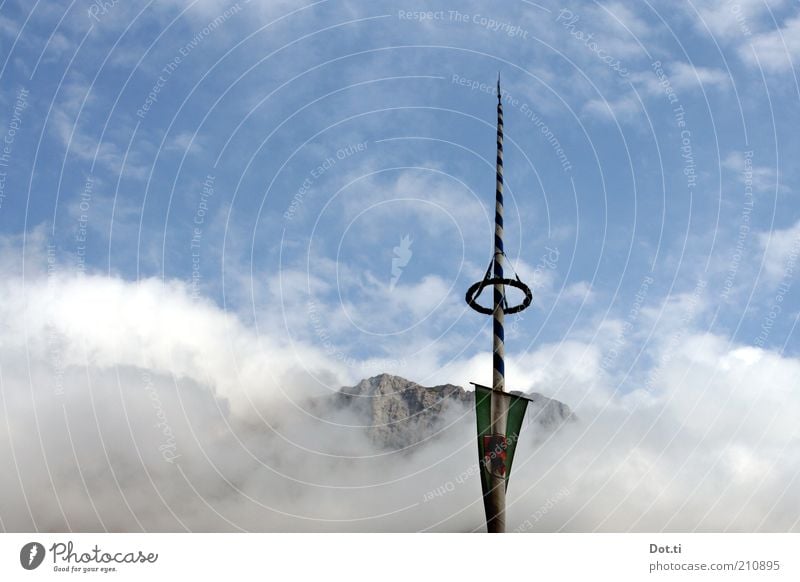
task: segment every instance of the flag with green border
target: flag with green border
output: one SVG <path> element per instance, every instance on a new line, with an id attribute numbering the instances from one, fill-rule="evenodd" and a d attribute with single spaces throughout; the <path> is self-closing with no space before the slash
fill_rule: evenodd
<path id="1" fill-rule="evenodd" d="M 507 399 L 506 434 L 491 434 L 491 401 L 493 390 L 488 387 L 473 383 L 475 387 L 475 400 L 477 423 L 478 447 L 482 489 L 485 497 L 490 487 L 490 478 L 492 474 L 505 479 L 505 485 L 507 490 L 515 450 L 527 406 L 528 399 L 523 396 L 502 392 L 502 396 Z"/>

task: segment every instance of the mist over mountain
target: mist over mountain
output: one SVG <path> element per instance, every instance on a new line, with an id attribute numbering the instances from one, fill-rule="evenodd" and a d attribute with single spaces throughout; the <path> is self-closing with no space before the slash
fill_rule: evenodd
<path id="1" fill-rule="evenodd" d="M 447 368 L 422 362 L 398 376 L 363 374 L 315 346 L 258 333 L 238 316 L 208 301 L 197 301 L 182 283 L 149 279 L 133 282 L 105 275 L 34 274 L 0 281 L 0 333 L 4 430 L 0 435 L 0 496 L 2 528 L 11 531 L 481 531 L 484 527 L 471 390 L 461 389 L 490 370 L 491 353 L 449 362 Z M 715 335 L 685 332 L 680 343 L 659 345 L 638 389 L 621 394 L 598 345 L 575 340 L 539 347 L 523 358 L 507 360 L 512 385 L 534 391 L 518 446 L 508 492 L 509 531 L 792 531 L 797 525 L 797 360 L 765 350 L 734 345 Z M 735 385 L 770 385 L 770 391 L 730 390 Z"/>

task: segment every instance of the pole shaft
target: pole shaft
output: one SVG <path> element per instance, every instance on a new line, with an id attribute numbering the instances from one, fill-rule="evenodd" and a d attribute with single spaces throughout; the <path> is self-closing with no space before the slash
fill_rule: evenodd
<path id="1" fill-rule="evenodd" d="M 494 267 L 493 276 L 502 279 L 504 275 L 503 216 L 503 115 L 499 76 L 498 77 L 497 92 L 498 96 L 497 115 L 496 199 Z M 505 391 L 504 348 L 504 306 L 505 286 L 501 283 L 494 285 L 493 337 L 493 387 L 495 391 Z M 491 474 L 490 490 L 486 495 L 487 529 L 490 533 L 505 533 L 505 478 Z M 506 435 L 507 399 L 497 392 L 493 391 L 491 401 L 491 433 Z"/>

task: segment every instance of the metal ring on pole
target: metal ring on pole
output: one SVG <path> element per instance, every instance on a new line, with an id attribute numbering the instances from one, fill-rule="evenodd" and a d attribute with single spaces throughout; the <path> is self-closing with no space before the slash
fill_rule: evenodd
<path id="1" fill-rule="evenodd" d="M 512 307 L 503 307 L 504 314 L 512 314 L 520 312 L 527 308 L 532 303 L 532 291 L 527 285 L 518 279 L 500 278 L 486 278 L 470 286 L 465 297 L 467 304 L 476 311 L 483 314 L 490 315 L 494 313 L 494 309 L 484 307 L 477 303 L 477 298 L 485 287 L 499 284 L 514 287 L 522 291 L 526 296 L 519 305 Z"/>

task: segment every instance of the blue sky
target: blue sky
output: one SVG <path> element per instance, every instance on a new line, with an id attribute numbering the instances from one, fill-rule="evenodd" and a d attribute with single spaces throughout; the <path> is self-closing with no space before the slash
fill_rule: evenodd
<path id="1" fill-rule="evenodd" d="M 611 2 L 446 2 L 322 1 L 232 2 L 201 0 L 193 2 L 0 2 L 0 133 L 11 136 L 0 207 L 4 270 L 26 289 L 45 279 L 50 255 L 54 271 L 122 311 L 188 297 L 187 316 L 172 322 L 185 334 L 235 335 L 295 362 L 319 385 L 334 388 L 384 370 L 427 384 L 489 380 L 490 320 L 469 310 L 462 296 L 481 277 L 491 255 L 494 184 L 495 78 L 500 70 L 505 102 L 506 247 L 512 265 L 534 289 L 534 306 L 508 323 L 509 387 L 542 391 L 575 406 L 608 406 L 613 394 L 630 399 L 619 406 L 644 406 L 667 397 L 696 366 L 722 370 L 730 358 L 763 379 L 774 373 L 789 384 L 797 364 L 798 178 L 800 91 L 795 65 L 800 56 L 800 13 L 789 1 Z M 155 356 L 117 355 L 107 361 L 174 371 Z M 165 350 L 187 350 L 194 362 L 205 359 L 202 342 L 186 347 L 180 334 Z M 133 321 L 119 322 L 110 311 L 106 323 L 139 338 L 151 337 Z M 745 378 L 735 365 L 725 379 L 710 372 L 709 384 Z M 104 362 L 102 335 L 96 334 L 96 356 Z M 152 303 L 135 299 L 153 290 Z"/>
<path id="2" fill-rule="evenodd" d="M 758 237 L 794 228 L 795 134 L 798 90 L 788 54 L 777 49 L 798 23 L 793 6 L 703 4 L 673 8 L 586 3 L 569 6 L 514 3 L 498 11 L 475 2 L 455 9 L 446 3 L 399 7 L 394 3 L 320 2 L 315 5 L 196 2 L 191 5 L 33 6 L 7 3 L 3 10 L 3 109 L 10 114 L 19 88 L 29 91 L 0 219 L 3 233 L 18 235 L 42 226 L 67 269 L 74 259 L 82 193 L 91 180 L 86 258 L 88 268 L 134 279 L 153 276 L 189 280 L 199 272 L 203 295 L 254 320 L 275 305 L 273 278 L 284 274 L 289 310 L 310 299 L 326 305 L 336 336 L 351 357 L 385 356 L 402 349 L 391 337 L 377 342 L 357 330 L 359 320 L 373 319 L 375 333 L 395 333 L 430 315 L 413 333 L 413 345 L 445 330 L 469 343 L 485 322 L 465 311 L 460 296 L 487 264 L 493 187 L 494 77 L 502 70 L 506 102 L 508 215 L 507 244 L 522 272 L 531 271 L 548 245 L 560 255 L 512 347 L 559 339 L 572 328 L 625 312 L 644 276 L 654 276 L 648 303 L 692 290 L 701 278 L 719 309 L 705 325 L 745 344 L 755 338 L 775 283 L 762 276 L 770 245 Z M 755 167 L 750 228 L 727 299 L 718 297 L 735 250 L 744 204 L 745 151 Z M 413 238 L 411 259 L 388 300 L 392 250 L 406 234 Z M 214 182 L 201 227 L 199 267 L 191 259 L 194 222 L 207 176 Z M 797 306 L 789 297 L 768 345 L 795 349 L 787 339 Z M 472 351 L 485 347 L 479 342 L 455 346 Z M 336 162 L 316 172 L 327 158 Z"/>
<path id="3" fill-rule="evenodd" d="M 418 361 L 425 377 L 433 363 L 481 353 L 488 342 L 488 320 L 468 311 L 461 296 L 488 264 L 493 197 L 494 115 L 493 80 L 502 71 L 506 109 L 507 244 L 513 264 L 536 288 L 534 307 L 513 325 L 509 353 L 580 336 L 598 339 L 610 322 L 623 322 L 645 280 L 652 321 L 637 321 L 638 338 L 625 337 L 627 357 L 616 362 L 633 370 L 668 323 L 665 308 L 687 296 L 702 299 L 703 309 L 692 309 L 691 325 L 739 344 L 769 347 L 793 355 L 797 304 L 790 293 L 778 293 L 781 282 L 791 284 L 791 247 L 800 230 L 793 206 L 798 88 L 789 38 L 800 21 L 790 5 L 708 3 L 671 9 L 591 3 L 570 6 L 517 3 L 500 10 L 473 5 L 402 6 L 386 3 L 333 2 L 276 4 L 198 2 L 188 5 L 4 6 L 4 109 L 11 125 L 19 90 L 26 91 L 0 218 L 3 233 L 18 237 L 39 229 L 56 249 L 59 268 L 109 274 L 130 281 L 151 277 L 188 282 L 192 291 L 260 329 L 323 348 L 346 361 L 402 361 L 411 376 Z M 412 240 L 400 277 L 392 284 L 392 260 L 403 236 Z M 325 326 L 314 325 L 309 309 L 325 312 Z M 636 375 L 620 379 L 621 389 L 635 389 Z M 780 317 L 768 316 L 777 299 Z"/>

